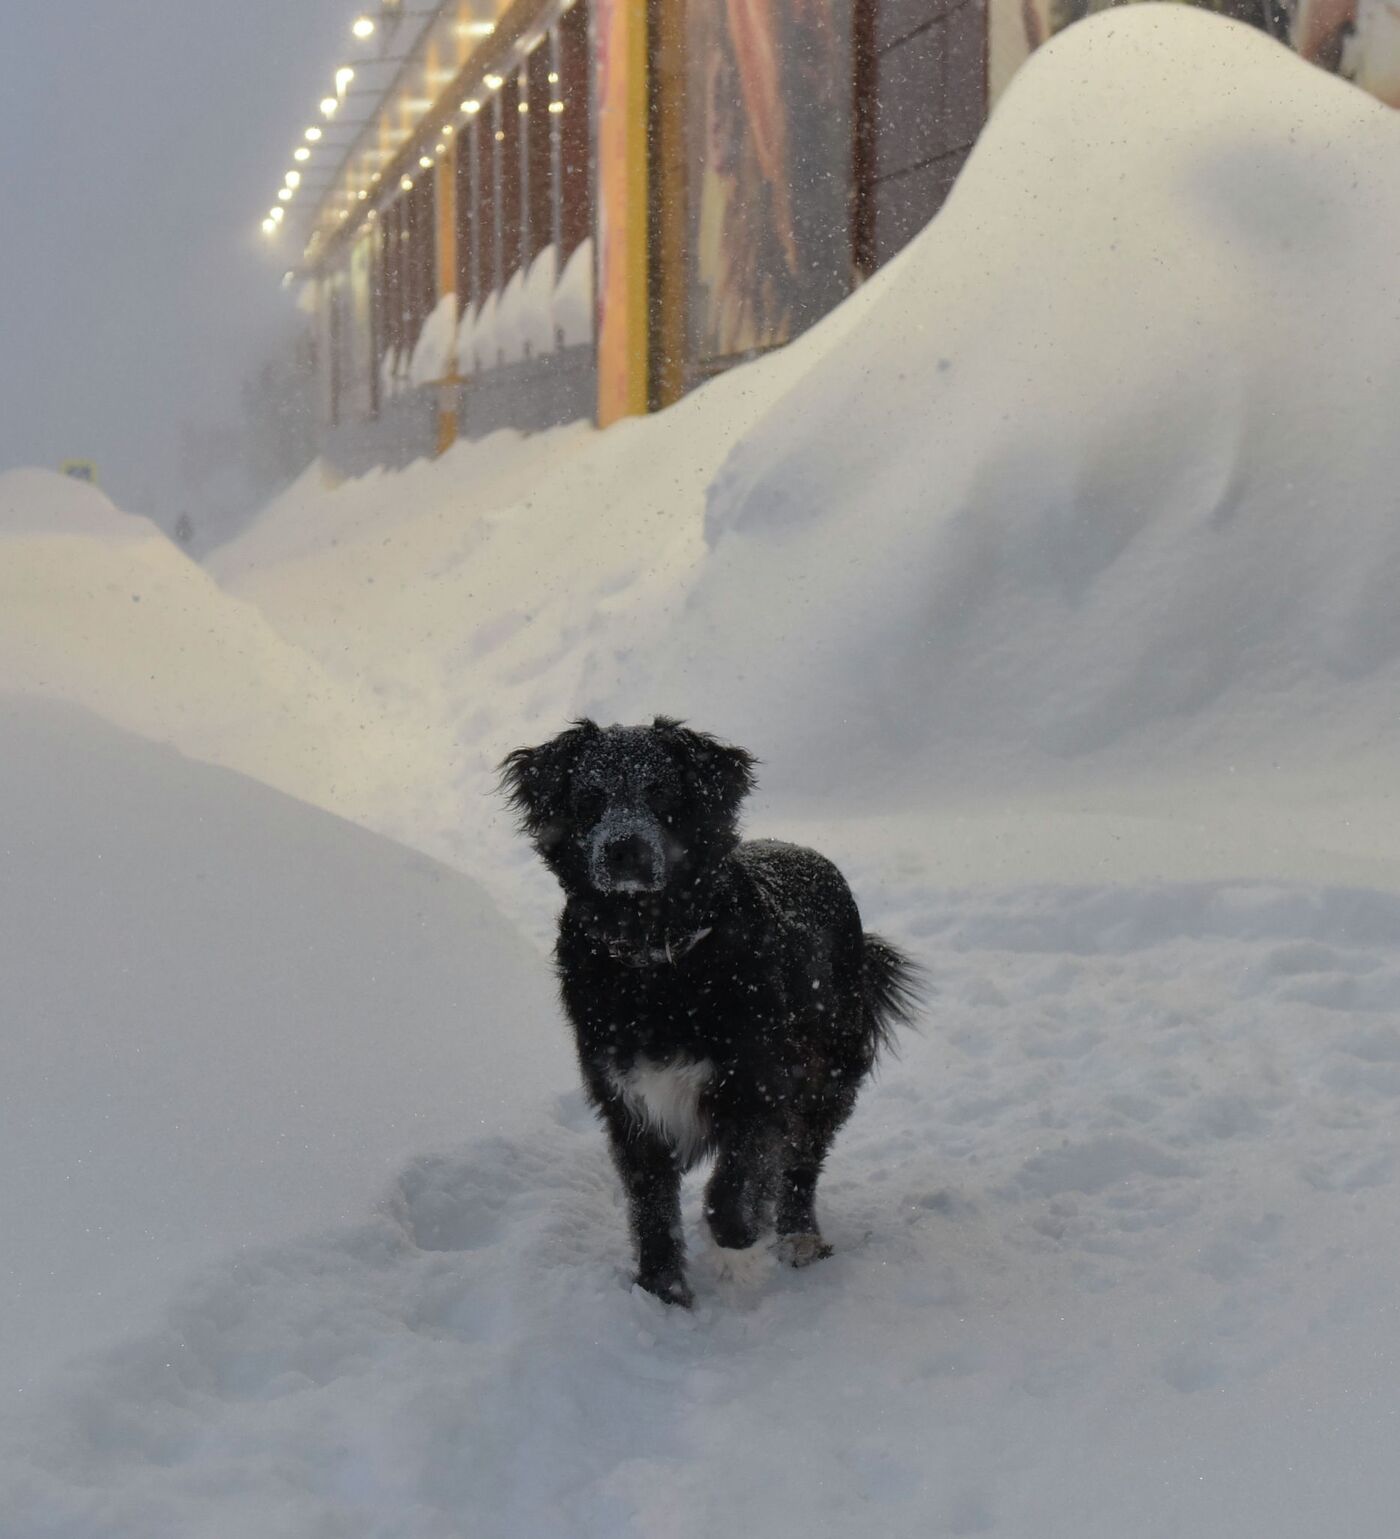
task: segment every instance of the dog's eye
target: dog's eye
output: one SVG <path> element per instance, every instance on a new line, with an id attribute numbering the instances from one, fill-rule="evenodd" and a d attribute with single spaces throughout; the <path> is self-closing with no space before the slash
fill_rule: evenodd
<path id="1" fill-rule="evenodd" d="M 648 786 L 645 791 L 645 799 L 652 809 L 660 815 L 675 811 L 679 805 L 679 798 L 675 789 L 666 783 L 656 782 Z"/>
<path id="2" fill-rule="evenodd" d="M 602 814 L 606 805 L 606 796 L 601 790 L 594 788 L 579 791 L 574 800 L 575 814 L 584 822 L 595 822 Z"/>

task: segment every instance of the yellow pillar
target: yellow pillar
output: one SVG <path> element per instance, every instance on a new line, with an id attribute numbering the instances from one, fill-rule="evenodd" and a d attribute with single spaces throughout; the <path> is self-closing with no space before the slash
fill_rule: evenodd
<path id="1" fill-rule="evenodd" d="M 686 135 L 687 104 L 686 35 L 686 0 L 649 0 L 653 36 L 649 45 L 652 72 L 651 167 L 657 186 L 651 199 L 656 259 L 651 270 L 654 292 L 649 295 L 652 332 L 650 343 L 650 404 L 659 409 L 678 401 L 685 391 L 687 344 L 686 250 L 688 234 Z"/>
<path id="2" fill-rule="evenodd" d="M 437 294 L 439 301 L 457 290 L 456 136 L 448 141 L 446 152 L 438 158 L 434 170 L 435 182 Z M 440 384 L 436 449 L 439 455 L 452 446 L 458 435 L 456 368 L 454 364 L 447 380 Z"/>
<path id="3" fill-rule="evenodd" d="M 647 6 L 637 0 L 596 0 L 597 206 L 599 310 L 597 348 L 599 426 L 605 426 L 625 416 L 646 412 L 648 405 L 648 285 Z"/>

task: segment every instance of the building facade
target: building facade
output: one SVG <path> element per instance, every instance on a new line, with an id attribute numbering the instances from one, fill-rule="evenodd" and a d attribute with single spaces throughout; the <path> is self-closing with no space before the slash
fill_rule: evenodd
<path id="1" fill-rule="evenodd" d="M 891 257 L 936 213 L 974 144 L 992 102 L 1030 50 L 1103 0 L 443 0 L 396 57 L 389 52 L 410 26 L 390 3 L 379 14 L 383 54 L 357 69 L 355 97 L 371 103 L 319 194 L 304 266 L 314 285 L 324 452 L 345 471 L 402 462 L 505 426 L 529 431 L 583 417 L 602 424 L 669 404 L 706 377 L 794 338 Z M 1266 30 L 1391 101 L 1400 101 L 1400 33 L 1386 4 L 1341 0 L 1211 0 L 1211 7 Z"/>

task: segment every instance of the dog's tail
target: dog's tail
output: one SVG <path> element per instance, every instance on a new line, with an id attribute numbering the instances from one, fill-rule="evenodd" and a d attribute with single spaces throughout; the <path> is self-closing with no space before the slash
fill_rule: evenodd
<path id="1" fill-rule="evenodd" d="M 877 1050 L 888 1050 L 894 1047 L 894 1033 L 897 1026 L 912 1026 L 924 1000 L 927 984 L 924 971 L 899 949 L 878 935 L 866 931 L 863 937 L 862 983 L 867 1015 Z"/>

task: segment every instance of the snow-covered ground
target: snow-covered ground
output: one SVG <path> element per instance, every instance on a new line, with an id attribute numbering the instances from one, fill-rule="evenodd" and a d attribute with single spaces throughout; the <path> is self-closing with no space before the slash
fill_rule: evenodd
<path id="1" fill-rule="evenodd" d="M 1135 6 L 1070 29 L 1037 53 L 1008 93 L 943 215 L 895 264 L 801 342 L 646 421 L 462 446 L 436 462 L 330 489 L 314 469 L 203 573 L 103 503 L 67 518 L 52 479 L 0 480 L 0 683 L 15 763 L 0 772 L 12 918 L 0 946 L 28 1077 L 6 1091 L 0 1193 L 25 1387 L 0 1444 L 0 1536 L 591 1539 L 988 1534 L 1010 1539 L 1389 1539 L 1400 1492 L 1400 960 L 1399 692 L 1400 122 L 1257 34 L 1180 7 Z M 835 1257 L 799 1275 L 756 1255 L 743 1277 L 723 1274 L 687 1204 L 699 1307 L 687 1316 L 627 1290 L 625 1225 L 600 1138 L 577 1092 L 542 957 L 554 897 L 489 792 L 495 760 L 584 710 L 628 720 L 673 710 L 743 742 L 766 760 L 750 826 L 814 840 L 848 871 L 868 919 L 919 954 L 935 990 L 925 1026 L 881 1072 L 837 1146 L 820 1198 Z M 377 839 L 207 765 L 230 767 L 413 846 Z M 58 1368 L 59 1346 L 122 1343 Z"/>
<path id="2" fill-rule="evenodd" d="M 0 1485 L 0 1531 L 11 1535 L 503 1535 L 558 1539 L 704 1535 L 736 1526 L 776 1539 L 815 1535 L 1222 1536 L 1389 1535 L 1399 1494 L 1400 1363 L 1396 1098 L 1400 1093 L 1400 899 L 1370 894 L 1241 885 L 1206 889 L 1056 889 L 983 899 L 922 893 L 904 913 L 938 978 L 932 1023 L 868 1093 L 833 1160 L 822 1203 L 835 1258 L 801 1275 L 762 1263 L 747 1280 L 726 1280 L 703 1247 L 694 1267 L 701 1305 L 689 1318 L 626 1290 L 624 1220 L 600 1139 L 560 1063 L 531 1080 L 529 1109 L 511 1129 L 409 1162 L 380 1211 L 338 1231 L 265 1249 L 217 1267 L 173 1295 L 157 1330 L 64 1376 L 16 1441 L 33 1452 Z M 384 1077 L 384 1106 L 413 1107 L 432 1073 Z"/>

